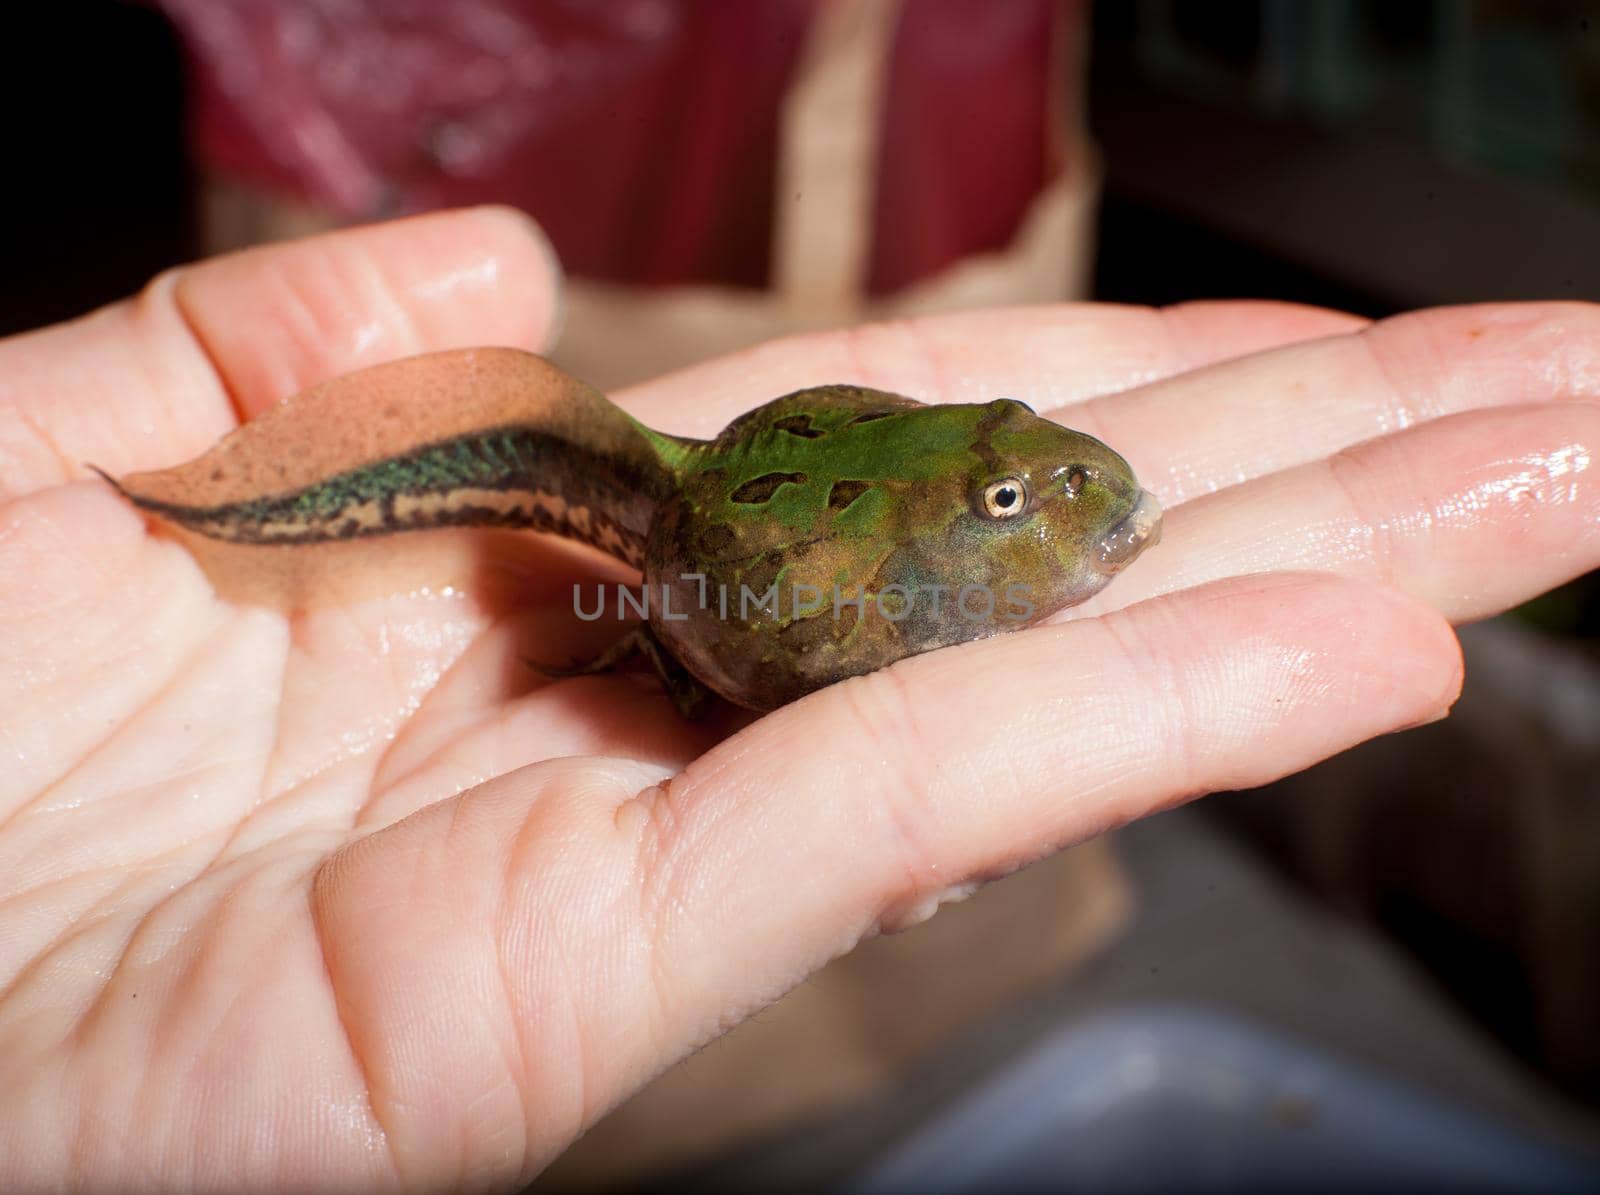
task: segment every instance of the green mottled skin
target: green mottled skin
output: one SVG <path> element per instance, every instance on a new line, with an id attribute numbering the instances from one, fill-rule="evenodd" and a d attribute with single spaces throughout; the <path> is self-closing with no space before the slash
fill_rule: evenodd
<path id="1" fill-rule="evenodd" d="M 906 656 L 1034 622 L 1095 592 L 1155 534 L 1150 526 L 1108 566 L 1102 544 L 1128 525 L 1142 493 L 1124 460 L 1098 441 L 1040 418 L 1019 402 L 926 406 L 901 396 L 849 385 L 820 386 L 778 398 L 738 418 L 711 442 L 657 434 L 536 358 L 479 349 L 466 368 L 479 388 L 563 385 L 559 400 L 529 401 L 527 417 L 470 428 L 274 492 L 242 429 L 226 461 L 220 448 L 183 468 L 210 481 L 244 468 L 263 491 L 217 503 L 185 499 L 179 470 L 124 479 L 124 491 L 136 504 L 202 535 L 249 544 L 318 542 L 432 527 L 493 524 L 528 527 L 585 540 L 642 569 L 650 602 L 649 619 L 624 646 L 645 651 L 686 713 L 697 706 L 701 685 L 742 706 L 764 710 Z M 985 489 L 1006 479 L 1019 480 L 1020 512 L 997 518 L 985 506 Z M 407 385 L 406 362 L 382 377 L 380 389 Z M 411 368 L 434 378 L 452 363 L 437 357 Z M 875 599 L 891 586 L 917 587 L 909 608 L 897 590 Z M 965 610 L 957 609 L 961 587 L 973 585 Z M 285 418 L 305 420 L 316 414 L 302 407 Z M 608 667 L 626 652 L 618 649 L 597 663 Z M 776 582 L 776 602 L 759 602 Z"/>

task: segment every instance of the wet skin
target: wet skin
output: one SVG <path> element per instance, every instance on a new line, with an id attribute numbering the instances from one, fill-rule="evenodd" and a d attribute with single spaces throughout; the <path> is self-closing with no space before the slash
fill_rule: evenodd
<path id="1" fill-rule="evenodd" d="M 1099 441 L 1040 418 L 1016 400 L 929 406 L 895 394 L 849 385 L 818 386 L 772 400 L 735 420 L 710 442 L 663 435 L 638 423 L 596 391 L 528 352 L 489 348 L 441 352 L 368 369 L 313 388 L 236 431 L 194 462 L 114 482 L 134 504 L 193 535 L 276 553 L 284 548 L 445 527 L 509 526 L 557 534 L 593 545 L 643 573 L 648 617 L 614 648 L 573 672 L 609 669 L 637 651 L 653 664 L 681 711 L 697 713 L 708 690 L 749 709 L 770 709 L 841 679 L 875 670 L 903 657 L 1031 624 L 1095 594 L 1159 535 L 1161 511 L 1121 457 Z"/>

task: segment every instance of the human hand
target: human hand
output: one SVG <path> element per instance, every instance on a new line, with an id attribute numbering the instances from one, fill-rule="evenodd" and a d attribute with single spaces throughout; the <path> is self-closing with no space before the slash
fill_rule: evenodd
<path id="1" fill-rule="evenodd" d="M 1016 397 L 1117 447 L 1168 509 L 1163 541 L 1099 598 L 1045 626 L 907 660 L 742 725 L 689 726 L 640 678 L 610 675 L 544 683 L 519 661 L 569 656 L 571 581 L 591 564 L 536 536 L 455 532 L 480 564 L 475 585 L 388 595 L 295 616 L 222 602 L 184 549 L 156 535 L 80 462 L 122 473 L 192 458 L 240 419 L 321 379 L 413 352 L 486 342 L 538 347 L 549 335 L 559 279 L 524 223 L 499 211 L 436 215 L 233 256 L 163 276 L 137 301 L 0 345 L 0 1122 L 0 1189 L 56 1184 L 301 1188 L 368 1184 L 515 1186 L 649 1077 L 876 931 L 912 923 L 980 880 L 1194 794 L 1267 782 L 1371 736 L 1440 715 L 1456 695 L 1461 661 L 1446 621 L 1483 617 L 1600 563 L 1600 310 L 1576 304 L 1451 308 L 1369 325 L 1332 313 L 1268 304 L 1200 304 L 1158 312 L 1091 305 L 967 314 L 781 341 L 617 396 L 653 427 L 704 435 L 759 400 L 818 381 L 857 381 L 937 401 Z"/>

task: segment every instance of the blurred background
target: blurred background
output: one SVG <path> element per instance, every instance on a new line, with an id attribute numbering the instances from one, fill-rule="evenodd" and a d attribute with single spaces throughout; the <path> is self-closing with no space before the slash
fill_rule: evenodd
<path id="1" fill-rule="evenodd" d="M 1433 303 L 1600 297 L 1600 4 L 1583 0 L 460 0 L 78 0 L 10 6 L 0 22 L 0 78 L 9 144 L 0 214 L 0 334 L 65 319 L 131 292 L 168 265 L 252 243 L 452 204 L 501 200 L 537 216 L 575 281 L 557 360 L 608 387 L 788 331 L 976 304 L 1089 298 L 1132 303 L 1270 296 L 1380 316 Z M 908 934 L 872 942 L 659 1081 L 584 1138 L 540 1187 L 986 1189 L 1002 1186 L 1600 1188 L 1600 586 L 1593 575 L 1465 634 L 1468 689 L 1448 722 L 1380 740 L 1275 786 L 1160 815 L 1006 880 Z"/>

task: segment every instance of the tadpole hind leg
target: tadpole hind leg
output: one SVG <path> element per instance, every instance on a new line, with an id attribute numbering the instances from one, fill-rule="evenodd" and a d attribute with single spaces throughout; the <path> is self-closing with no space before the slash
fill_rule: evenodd
<path id="1" fill-rule="evenodd" d="M 642 656 L 650 664 L 679 713 L 688 720 L 698 720 L 710 708 L 711 694 L 672 654 L 657 638 L 648 623 L 641 623 L 590 660 L 564 667 L 557 667 L 526 660 L 527 664 L 543 675 L 555 679 L 598 674 L 614 670 L 636 655 Z"/>
<path id="2" fill-rule="evenodd" d="M 695 678 L 659 640 L 647 622 L 638 627 L 639 641 L 638 649 L 649 661 L 678 712 L 687 720 L 697 720 L 705 715 L 712 703 L 712 693 Z"/>
<path id="3" fill-rule="evenodd" d="M 615 669 L 643 650 L 640 639 L 645 628 L 642 624 L 615 641 L 592 659 L 565 666 L 548 665 L 528 659 L 524 661 L 530 668 L 551 679 L 560 679 L 604 673 Z"/>

